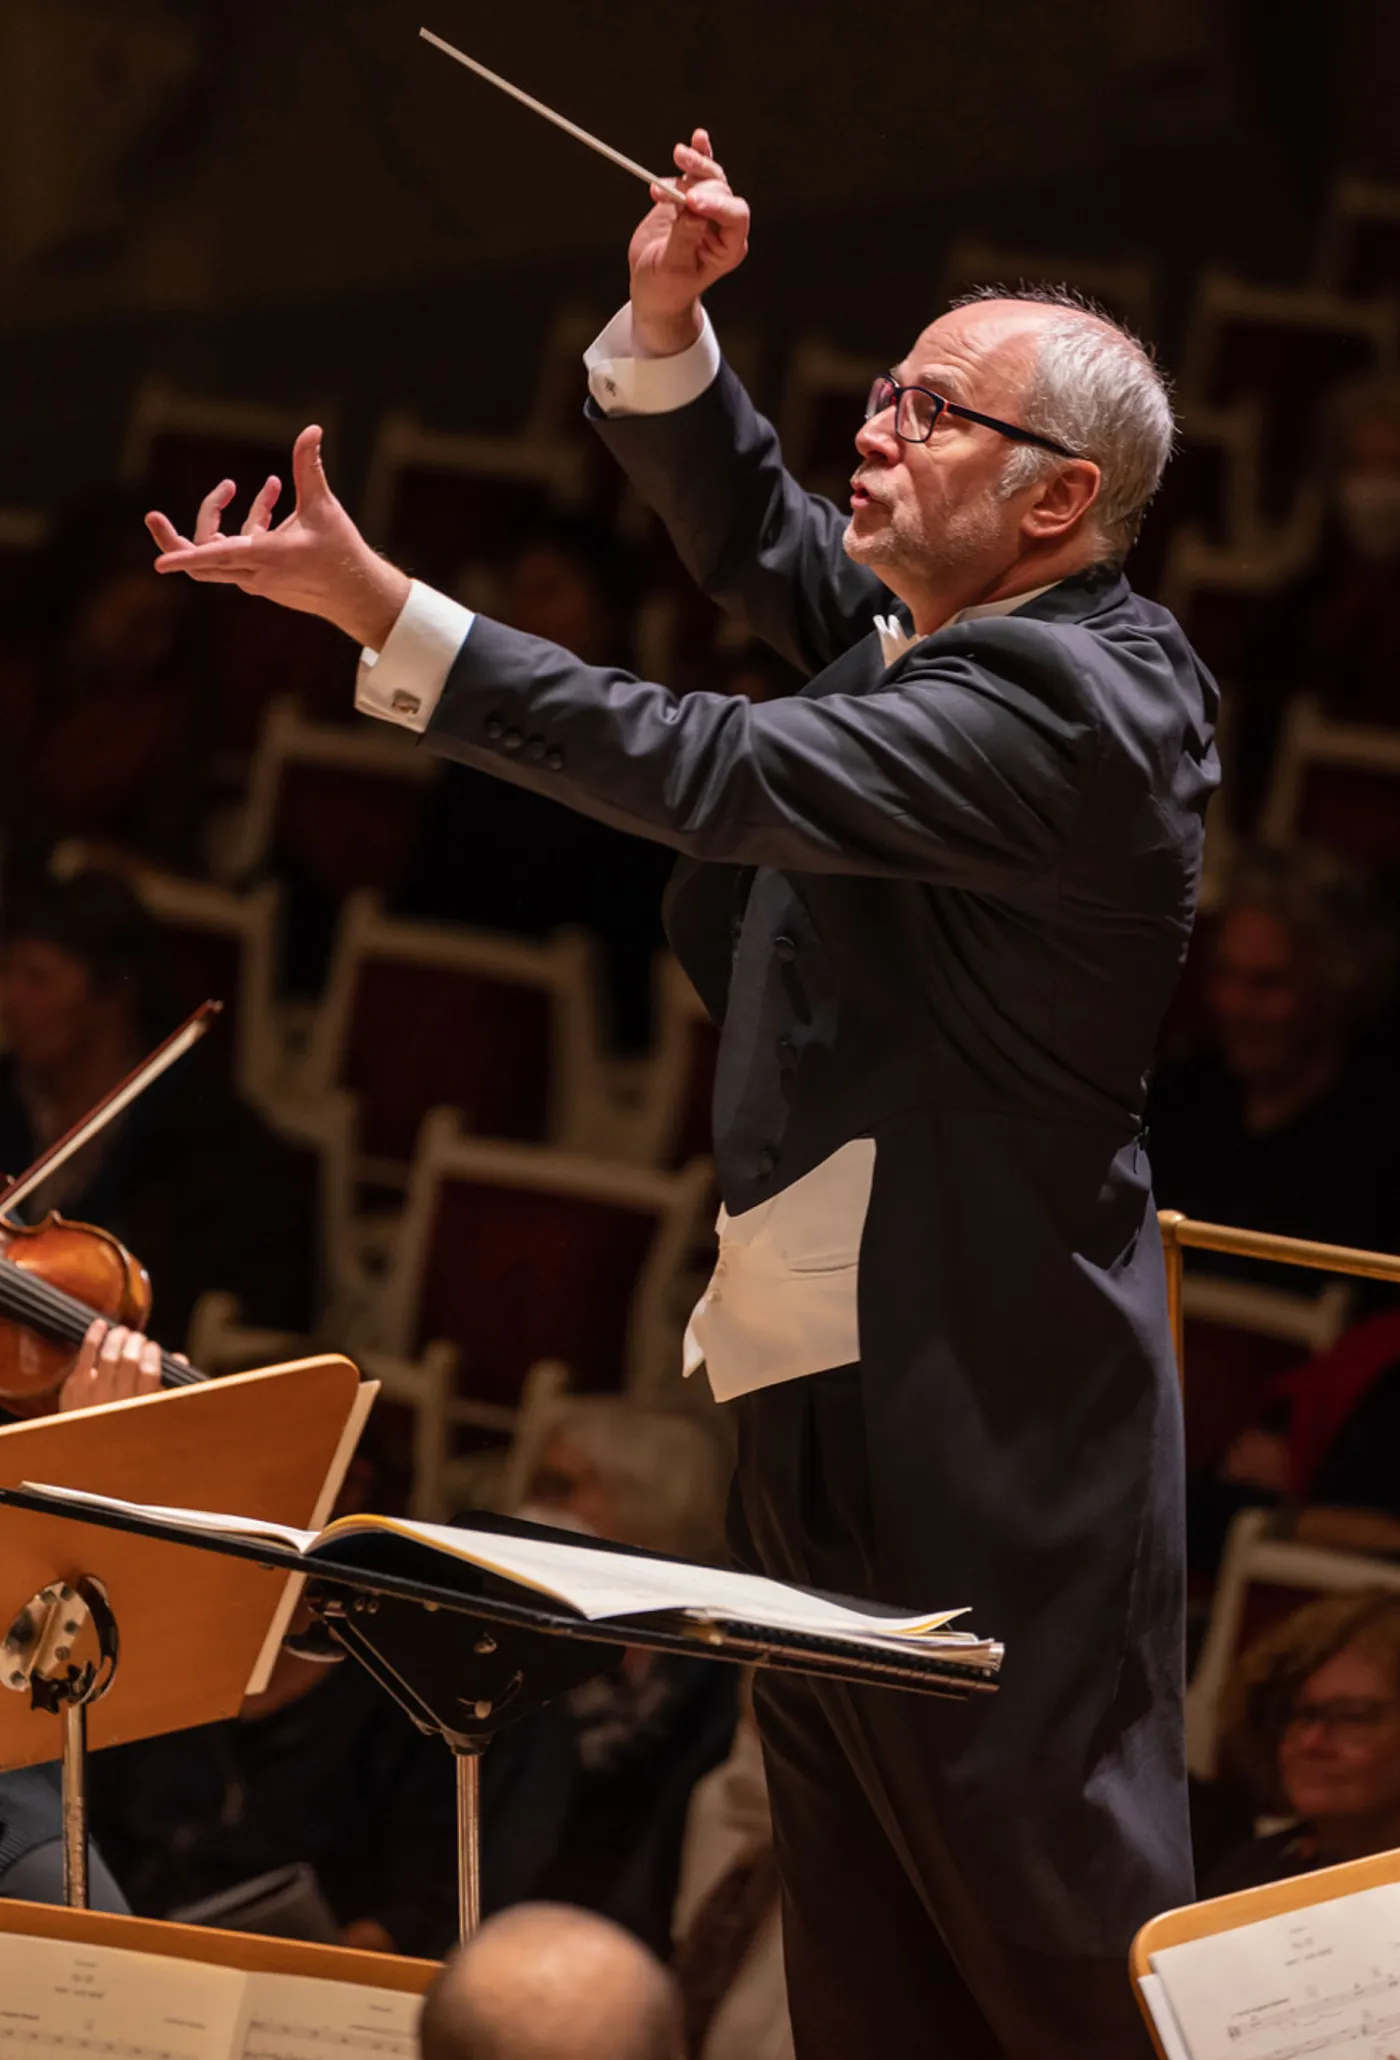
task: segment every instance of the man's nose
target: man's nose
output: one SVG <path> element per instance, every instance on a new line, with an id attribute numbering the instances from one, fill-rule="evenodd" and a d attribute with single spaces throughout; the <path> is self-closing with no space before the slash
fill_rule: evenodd
<path id="1" fill-rule="evenodd" d="M 900 454 L 900 442 L 894 432 L 895 410 L 893 404 L 863 423 L 855 436 L 855 446 L 862 458 L 878 458 L 887 463 L 897 462 Z"/>

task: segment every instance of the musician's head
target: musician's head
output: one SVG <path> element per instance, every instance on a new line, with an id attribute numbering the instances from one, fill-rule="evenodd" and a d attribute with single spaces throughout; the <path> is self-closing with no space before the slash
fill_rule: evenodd
<path id="1" fill-rule="evenodd" d="M 1129 548 L 1170 453 L 1175 427 L 1165 384 L 1145 347 L 1121 325 L 1059 288 L 1010 293 L 999 288 L 969 297 L 931 324 L 890 374 L 898 386 L 920 388 L 1041 440 L 1024 442 L 913 395 L 879 409 L 859 430 L 846 553 L 871 568 L 913 609 L 918 627 L 931 627 L 957 608 L 1066 577 L 1096 562 L 1120 560 Z"/>
<path id="2" fill-rule="evenodd" d="M 152 956 L 152 921 L 128 884 L 115 876 L 89 871 L 67 880 L 45 879 L 17 892 L 0 928 L 0 1015 L 8 1046 L 22 1071 L 39 1082 L 108 1052 L 118 1064 L 141 1029 Z"/>
<path id="3" fill-rule="evenodd" d="M 586 1909 L 547 1904 L 522 1904 L 490 1918 L 467 1945 L 451 1956 L 425 1999 L 420 2025 L 421 2060 L 682 2060 L 682 2016 L 675 1982 L 653 1954 L 630 1933 Z"/>

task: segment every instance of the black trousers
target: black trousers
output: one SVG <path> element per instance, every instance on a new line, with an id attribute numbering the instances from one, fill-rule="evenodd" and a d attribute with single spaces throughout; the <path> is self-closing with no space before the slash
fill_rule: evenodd
<path id="1" fill-rule="evenodd" d="M 980 1886 L 976 1841 L 946 1834 L 930 1769 L 955 1757 L 979 1706 L 785 1676 L 760 1674 L 756 1693 L 784 1896 L 784 1944 L 797 2060 L 1098 2060 L 1140 2060 L 1151 2053 L 1127 1973 L 1128 1923 L 1120 1953 L 1107 1958 L 1051 1957 L 999 1932 L 995 1890 Z M 858 1596 L 883 1593 L 873 1550 L 872 1498 L 859 1371 L 852 1368 L 783 1384 L 739 1399 L 739 1466 L 730 1522 L 732 1547 L 740 1563 L 767 1575 Z M 942 1596 L 930 1569 L 915 1593 L 887 1598 L 914 1607 L 967 1598 Z"/>

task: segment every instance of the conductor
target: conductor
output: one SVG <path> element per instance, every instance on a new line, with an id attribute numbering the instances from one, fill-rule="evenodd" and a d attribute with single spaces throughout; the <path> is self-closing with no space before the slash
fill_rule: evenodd
<path id="1" fill-rule="evenodd" d="M 595 424 L 704 587 L 807 675 L 800 693 L 762 704 L 642 682 L 468 613 L 378 558 L 329 491 L 314 428 L 297 440 L 295 512 L 274 527 L 277 481 L 262 488 L 238 537 L 219 535 L 232 481 L 208 495 L 189 541 L 153 514 L 159 569 L 227 582 L 334 621 L 365 646 L 358 705 L 421 733 L 429 747 L 677 850 L 666 915 L 672 944 L 723 1029 L 714 1104 L 722 1250 L 686 1347 L 739 1417 L 734 1550 L 763 1574 L 898 1603 L 964 1599 L 1008 1649 L 999 1695 L 971 1706 L 772 1676 L 758 1693 L 785 1901 L 785 1949 L 799 2059 L 1114 2060 L 1145 2049 L 1123 1957 L 1138 1924 L 1193 1893 L 1182 1764 L 1182 1433 L 1142 1115 L 1143 1077 L 1193 923 L 1205 803 L 1216 783 L 1214 686 L 1169 613 L 1134 596 L 1121 567 L 1172 445 L 1171 407 L 1148 354 L 1125 330 L 1064 294 L 991 292 L 940 315 L 871 390 L 846 513 L 801 491 L 720 351 L 700 298 L 746 251 L 748 214 L 699 131 L 675 152 L 687 207 L 659 197 L 631 240 L 631 301 L 588 353 Z"/>

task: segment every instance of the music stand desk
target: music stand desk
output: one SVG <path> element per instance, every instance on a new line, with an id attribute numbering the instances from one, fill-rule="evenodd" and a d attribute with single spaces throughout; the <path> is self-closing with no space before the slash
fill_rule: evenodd
<path id="1" fill-rule="evenodd" d="M 522 1585 L 390 1533 L 366 1533 L 340 1542 L 386 1556 L 426 1558 L 443 1571 L 436 1577 L 355 1563 L 351 1556 L 310 1556 L 265 1539 L 231 1537 L 148 1517 L 66 1500 L 61 1490 L 0 1489 L 0 1504 L 105 1531 L 131 1533 L 178 1550 L 194 1550 L 307 1577 L 305 1598 L 338 1645 L 358 1659 L 424 1732 L 438 1732 L 457 1758 L 461 1932 L 469 1937 L 479 1920 L 478 1786 L 480 1753 L 495 1732 L 605 1669 L 608 1648 L 632 1647 L 960 1699 L 996 1692 L 996 1668 L 984 1662 L 960 1665 L 949 1653 L 872 1648 L 855 1639 L 773 1629 L 740 1621 L 692 1617 L 680 1609 L 592 1621 L 548 1601 L 524 1602 Z"/>

